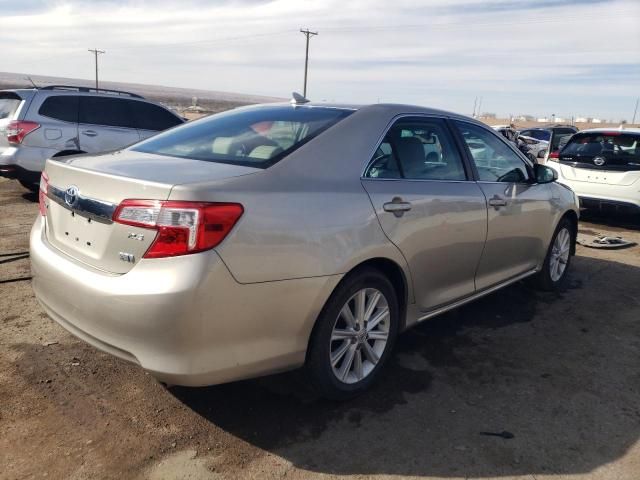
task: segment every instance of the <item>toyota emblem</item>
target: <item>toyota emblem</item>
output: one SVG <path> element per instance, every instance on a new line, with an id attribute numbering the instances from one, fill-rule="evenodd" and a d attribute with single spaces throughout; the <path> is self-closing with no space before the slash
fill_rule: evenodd
<path id="1" fill-rule="evenodd" d="M 595 157 L 593 160 L 594 164 L 597 166 L 601 166 L 605 164 L 605 159 L 602 157 Z"/>
<path id="2" fill-rule="evenodd" d="M 73 185 L 71 185 L 66 189 L 64 197 L 65 202 L 69 207 L 73 208 L 76 204 L 78 200 L 79 194 L 79 190 L 77 186 Z"/>

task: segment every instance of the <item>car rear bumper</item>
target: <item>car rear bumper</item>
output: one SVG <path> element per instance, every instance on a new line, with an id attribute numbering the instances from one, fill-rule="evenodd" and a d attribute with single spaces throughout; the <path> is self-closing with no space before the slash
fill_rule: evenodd
<path id="1" fill-rule="evenodd" d="M 597 198 L 581 196 L 579 198 L 581 208 L 603 210 L 614 210 L 626 213 L 640 213 L 640 203 L 635 203 L 624 201 L 605 199 L 607 198 Z"/>
<path id="2" fill-rule="evenodd" d="M 102 350 L 140 365 L 160 380 L 168 383 L 193 386 L 214 384 L 267 374 L 303 365 L 309 336 L 316 318 L 328 296 L 340 279 L 340 275 L 250 284 L 237 283 L 215 251 L 163 259 L 143 259 L 125 275 L 113 275 L 98 271 L 67 256 L 50 245 L 46 238 L 43 218 L 39 217 L 33 227 L 30 240 L 33 286 L 36 297 L 50 317 L 75 335 Z"/>
<path id="3" fill-rule="evenodd" d="M 559 182 L 564 184 L 571 188 L 578 196 L 581 200 L 581 206 L 587 207 L 595 202 L 604 204 L 608 203 L 613 205 L 616 204 L 629 206 L 633 208 L 640 208 L 640 183 L 637 182 L 630 185 L 622 185 L 599 183 L 593 183 L 581 181 L 574 181 L 564 178 L 559 178 Z"/>

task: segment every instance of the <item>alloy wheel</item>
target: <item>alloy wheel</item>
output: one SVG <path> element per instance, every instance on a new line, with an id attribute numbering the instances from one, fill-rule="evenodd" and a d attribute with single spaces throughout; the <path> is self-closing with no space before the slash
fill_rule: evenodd
<path id="1" fill-rule="evenodd" d="M 571 236 L 567 228 L 561 228 L 556 236 L 552 249 L 549 262 L 549 271 L 552 282 L 558 282 L 562 277 L 566 269 L 569 259 L 571 244 Z"/>
<path id="2" fill-rule="evenodd" d="M 363 288 L 355 293 L 343 306 L 335 321 L 330 341 L 330 360 L 333 372 L 337 379 L 343 383 L 352 384 L 360 381 L 367 377 L 375 368 L 385 351 L 389 335 L 390 321 L 390 315 L 388 303 L 383 293 L 374 288 Z"/>

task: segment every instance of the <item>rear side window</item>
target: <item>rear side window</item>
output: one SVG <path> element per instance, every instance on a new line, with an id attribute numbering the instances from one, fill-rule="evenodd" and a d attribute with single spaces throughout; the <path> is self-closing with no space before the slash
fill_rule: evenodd
<path id="1" fill-rule="evenodd" d="M 68 122 L 76 123 L 78 120 L 78 108 L 79 102 L 77 96 L 69 96 L 64 95 L 60 96 L 52 96 L 45 99 L 38 112 L 40 115 Z"/>
<path id="2" fill-rule="evenodd" d="M 226 163 L 265 168 L 269 167 L 350 114 L 353 110 L 324 107 L 263 106 L 229 111 L 192 122 L 163 133 L 135 145 L 132 150 L 143 152 L 220 163 Z"/>
<path id="3" fill-rule="evenodd" d="M 135 128 L 129 106 L 132 101 L 116 98 L 96 97 L 84 96 L 80 98 L 80 110 L 79 123 L 109 126 L 131 128 Z"/>
<path id="4" fill-rule="evenodd" d="M 156 105 L 140 101 L 132 101 L 130 105 L 133 117 L 133 122 L 136 127 L 143 130 L 162 131 L 182 123 L 181 119 L 164 108 Z"/>
<path id="5" fill-rule="evenodd" d="M 368 178 L 401 178 L 423 180 L 467 180 L 462 160 L 443 121 L 438 119 L 408 118 L 399 120 L 389 130 L 376 152 L 364 176 Z"/>
<path id="6" fill-rule="evenodd" d="M 0 94 L 0 119 L 12 118 L 14 114 L 18 108 L 22 100 L 17 94 L 8 93 L 4 94 Z"/>

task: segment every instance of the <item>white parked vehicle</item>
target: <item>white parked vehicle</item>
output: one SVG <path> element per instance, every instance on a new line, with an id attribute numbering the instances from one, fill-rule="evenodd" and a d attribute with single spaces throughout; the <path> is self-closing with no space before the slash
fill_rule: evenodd
<path id="1" fill-rule="evenodd" d="M 560 152 L 557 159 L 550 158 L 547 164 L 558 172 L 558 181 L 572 188 L 579 198 L 582 207 L 593 208 L 613 207 L 640 212 L 640 129 L 613 130 L 609 129 L 592 129 L 575 133 Z"/>

